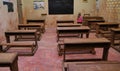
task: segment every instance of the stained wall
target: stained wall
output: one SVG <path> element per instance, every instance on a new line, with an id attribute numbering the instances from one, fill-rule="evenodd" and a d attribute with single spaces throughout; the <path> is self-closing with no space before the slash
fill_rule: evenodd
<path id="1" fill-rule="evenodd" d="M 4 41 L 5 39 L 4 32 L 7 31 L 12 30 L 16 30 L 17 29 L 18 21 L 18 17 L 17 8 L 17 4 L 16 0 L 8 0 L 13 3 L 14 11 L 15 12 L 8 12 L 8 8 L 7 5 L 3 5 L 3 1 L 1 0 L 0 1 L 0 42 Z"/>
<path id="2" fill-rule="evenodd" d="M 41 15 L 42 14 L 47 14 L 46 19 L 46 25 L 47 23 L 46 27 L 55 27 L 56 25 L 56 20 L 59 19 L 65 19 L 63 20 L 68 19 L 72 19 L 76 21 L 77 14 L 80 12 L 81 12 L 83 16 L 84 13 L 90 13 L 91 15 L 95 15 L 95 10 L 96 12 L 95 8 L 96 10 L 96 0 L 88 0 L 87 2 L 83 2 L 83 0 L 74 0 L 74 14 L 70 15 L 65 14 L 67 15 L 49 15 L 48 12 L 49 11 L 48 4 L 48 0 L 43 0 L 45 1 L 44 6 L 46 8 L 42 9 L 34 10 L 33 5 L 33 1 L 35 0 L 28 0 L 30 1 L 26 0 L 22 0 L 22 4 L 24 17 L 24 22 L 28 19 L 40 19 L 46 17 Z"/>
<path id="3" fill-rule="evenodd" d="M 111 22 L 120 22 L 120 0 L 98 0 L 100 1 L 100 5 L 99 8 L 100 6 L 99 11 L 99 15 L 104 17 L 106 21 Z"/>

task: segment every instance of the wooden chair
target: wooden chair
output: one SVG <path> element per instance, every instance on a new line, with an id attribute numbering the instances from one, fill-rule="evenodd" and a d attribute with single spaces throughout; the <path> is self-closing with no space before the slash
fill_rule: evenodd
<path id="1" fill-rule="evenodd" d="M 90 16 L 90 14 L 85 14 L 82 16 Z"/>
<path id="2" fill-rule="evenodd" d="M 0 67 L 10 67 L 10 70 L 13 71 L 18 71 L 18 64 L 17 60 L 18 62 L 18 57 L 17 53 L 0 53 Z M 2 49 L 2 45 L 0 45 L 0 49 L 1 49 Z M 2 50 L 0 50 L 1 52 Z"/>

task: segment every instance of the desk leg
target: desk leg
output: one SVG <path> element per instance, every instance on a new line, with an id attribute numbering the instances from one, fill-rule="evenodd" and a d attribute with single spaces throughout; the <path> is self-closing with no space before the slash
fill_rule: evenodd
<path id="1" fill-rule="evenodd" d="M 18 39 L 17 35 L 15 35 L 15 41 L 19 40 Z M 22 37 L 21 35 L 20 37 Z"/>
<path id="2" fill-rule="evenodd" d="M 89 33 L 87 33 L 86 36 L 86 38 L 89 38 Z"/>
<path id="3" fill-rule="evenodd" d="M 45 23 L 42 24 L 44 25 L 43 32 L 45 32 Z"/>
<path id="4" fill-rule="evenodd" d="M 115 37 L 115 33 L 112 31 L 111 43 L 112 47 L 114 47 L 114 43 Z"/>
<path id="5" fill-rule="evenodd" d="M 36 47 L 38 47 L 37 40 L 37 31 L 35 34 L 35 43 Z"/>
<path id="6" fill-rule="evenodd" d="M 82 32 L 80 36 L 81 36 L 82 39 L 83 37 L 83 33 Z"/>
<path id="7" fill-rule="evenodd" d="M 57 30 L 57 43 L 59 40 L 59 32 Z"/>
<path id="8" fill-rule="evenodd" d="M 102 60 L 105 60 L 106 61 L 108 57 L 109 45 L 108 47 L 104 47 L 103 52 Z"/>
<path id="9" fill-rule="evenodd" d="M 8 35 L 6 35 L 6 42 L 9 43 L 10 43 L 10 36 Z"/>
<path id="10" fill-rule="evenodd" d="M 2 45 L 0 45 L 0 52 L 4 51 L 2 49 Z"/>
<path id="11" fill-rule="evenodd" d="M 64 66 L 64 71 L 68 71 L 66 66 L 65 68 Z"/>

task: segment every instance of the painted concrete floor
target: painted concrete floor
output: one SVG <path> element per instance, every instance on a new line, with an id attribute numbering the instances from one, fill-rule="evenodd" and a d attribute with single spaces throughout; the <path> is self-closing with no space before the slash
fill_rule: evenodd
<path id="1" fill-rule="evenodd" d="M 55 29 L 57 28 L 47 28 L 45 33 L 42 35 L 42 39 L 39 41 L 38 42 L 38 46 L 39 46 L 37 51 L 34 56 L 19 56 L 18 62 L 19 70 L 20 71 L 62 71 L 62 61 L 63 57 L 62 56 L 58 56 L 57 48 L 56 35 L 56 31 Z M 101 57 L 102 50 L 100 49 L 96 49 L 96 53 L 97 51 L 96 55 L 89 54 L 85 54 L 75 55 L 68 56 L 68 58 L 85 58 L 90 57 L 88 58 L 95 57 Z M 108 61 L 120 61 L 120 53 L 118 52 L 112 48 L 110 48 L 108 57 Z M 0 71 L 10 71 L 8 67 L 0 67 Z M 95 34 L 93 33 L 91 33 L 90 36 L 90 38 L 95 38 Z"/>

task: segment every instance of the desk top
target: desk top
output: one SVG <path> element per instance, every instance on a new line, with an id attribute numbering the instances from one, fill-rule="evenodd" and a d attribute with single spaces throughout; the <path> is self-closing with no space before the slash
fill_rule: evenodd
<path id="1" fill-rule="evenodd" d="M 75 21 L 72 19 L 59 19 L 56 21 Z"/>
<path id="2" fill-rule="evenodd" d="M 110 41 L 108 39 L 104 38 L 93 38 L 95 39 L 91 38 L 86 38 L 88 39 L 84 38 L 75 38 L 67 39 L 68 38 L 64 39 L 64 44 L 82 44 L 95 43 L 93 44 L 98 43 L 110 43 Z"/>
<path id="3" fill-rule="evenodd" d="M 22 27 L 27 26 L 33 27 L 37 26 L 41 26 L 41 24 L 18 24 L 18 27 L 21 27 L 24 26 Z"/>
<path id="4" fill-rule="evenodd" d="M 59 27 L 79 27 L 83 25 L 81 24 L 71 24 L 67 23 L 63 24 L 64 23 L 60 23 L 56 25 Z"/>
<path id="5" fill-rule="evenodd" d="M 120 71 L 120 62 L 109 62 L 111 61 L 107 62 L 108 61 L 104 62 L 106 61 L 102 62 L 101 61 L 97 62 L 84 62 L 80 63 L 80 62 L 72 64 L 68 64 L 68 71 Z"/>
<path id="6" fill-rule="evenodd" d="M 64 20 L 60 19 L 62 20 L 57 20 L 57 23 L 74 23 L 74 20 Z"/>
<path id="7" fill-rule="evenodd" d="M 92 22 L 104 22 L 106 20 L 100 19 L 86 19 L 87 21 Z"/>
<path id="8" fill-rule="evenodd" d="M 83 26 L 79 27 L 57 27 L 57 30 L 89 30 L 91 29 L 87 26 Z"/>
<path id="9" fill-rule="evenodd" d="M 99 25 L 119 25 L 119 23 L 113 22 L 105 22 L 101 23 L 96 23 Z"/>
<path id="10" fill-rule="evenodd" d="M 38 30 L 14 30 L 12 31 L 7 31 L 4 33 L 8 34 L 11 33 L 9 34 L 14 33 L 34 33 Z"/>

